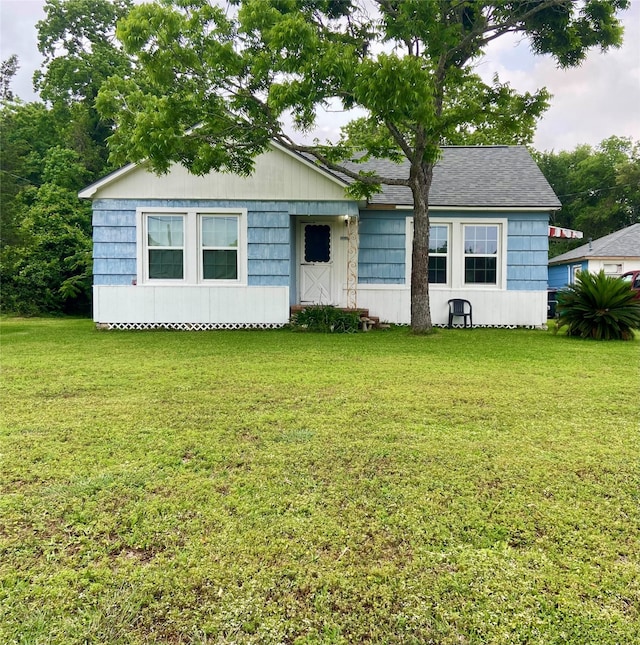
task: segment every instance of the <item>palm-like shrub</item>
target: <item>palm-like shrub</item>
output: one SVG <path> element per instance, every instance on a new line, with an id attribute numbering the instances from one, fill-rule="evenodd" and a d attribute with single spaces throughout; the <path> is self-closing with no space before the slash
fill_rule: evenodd
<path id="1" fill-rule="evenodd" d="M 635 295 L 628 284 L 617 278 L 606 276 L 603 270 L 597 274 L 582 271 L 577 274 L 576 283 L 558 292 L 557 297 L 557 310 L 558 314 L 557 329 L 567 326 L 567 335 L 602 340 L 616 339 L 625 340 L 633 339 L 633 329 L 640 329 L 640 301 L 635 299 Z"/>

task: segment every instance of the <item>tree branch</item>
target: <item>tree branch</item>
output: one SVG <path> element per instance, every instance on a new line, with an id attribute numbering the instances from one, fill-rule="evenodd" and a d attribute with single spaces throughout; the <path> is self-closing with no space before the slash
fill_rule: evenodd
<path id="1" fill-rule="evenodd" d="M 406 141 L 404 137 L 395 124 L 385 119 L 385 124 L 395 141 L 397 145 L 401 148 L 407 159 L 411 159 L 414 152 Z"/>
<path id="2" fill-rule="evenodd" d="M 456 53 L 460 51 L 464 51 L 477 37 L 490 32 L 495 32 L 489 36 L 483 37 L 479 43 L 479 47 L 510 31 L 517 31 L 516 26 L 521 22 L 535 15 L 541 11 L 554 6 L 561 6 L 567 3 L 567 0 L 544 0 L 528 11 L 520 15 L 507 19 L 501 24 L 488 24 L 481 28 L 474 29 L 455 47 L 448 52 L 448 58 L 451 58 Z"/>
<path id="3" fill-rule="evenodd" d="M 402 186 L 410 186 L 409 180 L 396 178 L 385 177 L 381 175 L 363 175 L 358 173 L 343 165 L 338 164 L 331 161 L 319 151 L 316 147 L 297 144 L 282 132 L 281 134 L 274 136 L 274 140 L 281 145 L 292 152 L 309 154 L 316 158 L 318 161 L 331 170 L 345 175 L 350 178 L 368 185 L 373 185 L 380 184 Z"/>

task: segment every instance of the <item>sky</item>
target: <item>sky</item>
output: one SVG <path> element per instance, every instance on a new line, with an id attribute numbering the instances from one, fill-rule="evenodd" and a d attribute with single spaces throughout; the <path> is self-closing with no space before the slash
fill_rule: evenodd
<path id="1" fill-rule="evenodd" d="M 624 44 L 621 48 L 603 53 L 597 50 L 589 53 L 586 60 L 580 67 L 566 70 L 557 69 L 552 58 L 531 55 L 527 42 L 506 36 L 494 41 L 477 67 L 477 72 L 488 81 L 497 72 L 502 82 L 509 82 L 517 91 L 533 91 L 544 86 L 552 93 L 551 106 L 539 122 L 533 145 L 536 149 L 549 151 L 570 150 L 581 144 L 596 146 L 604 139 L 614 135 L 640 140 L 640 0 L 632 0 L 630 9 L 621 15 L 625 30 Z M 32 75 L 43 63 L 37 48 L 36 22 L 44 18 L 44 0 L 0 0 L 0 59 L 5 60 L 12 54 L 18 54 L 20 68 L 12 85 L 14 93 L 24 101 L 38 100 L 32 89 Z M 340 126 L 350 120 L 347 113 L 332 112 L 319 115 L 317 130 L 311 135 L 320 139 L 335 139 Z"/>

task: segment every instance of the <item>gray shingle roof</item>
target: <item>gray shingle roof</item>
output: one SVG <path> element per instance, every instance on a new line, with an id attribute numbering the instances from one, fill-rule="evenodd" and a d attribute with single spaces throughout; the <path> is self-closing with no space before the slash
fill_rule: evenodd
<path id="1" fill-rule="evenodd" d="M 581 246 L 577 248 L 555 257 L 549 261 L 549 265 L 559 264 L 578 259 L 626 257 L 640 257 L 640 223 L 637 223 Z"/>
<path id="2" fill-rule="evenodd" d="M 447 146 L 442 148 L 442 155 L 434 169 L 434 176 L 430 196 L 430 205 L 452 207 L 531 207 L 557 209 L 561 207 L 560 202 L 525 146 Z M 373 171 L 383 176 L 394 178 L 409 178 L 409 161 L 398 164 L 386 159 L 373 159 L 363 163 L 350 163 L 348 167 L 356 171 Z M 369 199 L 370 204 L 413 205 L 413 198 L 408 187 L 383 185 L 382 192 Z"/>

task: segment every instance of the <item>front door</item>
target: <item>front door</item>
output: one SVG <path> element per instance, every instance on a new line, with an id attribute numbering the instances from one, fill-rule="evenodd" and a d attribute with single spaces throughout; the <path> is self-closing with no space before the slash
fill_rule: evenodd
<path id="1" fill-rule="evenodd" d="M 335 245 L 332 221 L 317 221 L 315 222 L 302 222 L 300 228 L 300 269 L 299 274 L 300 304 L 336 304 L 333 291 L 335 287 Z"/>

